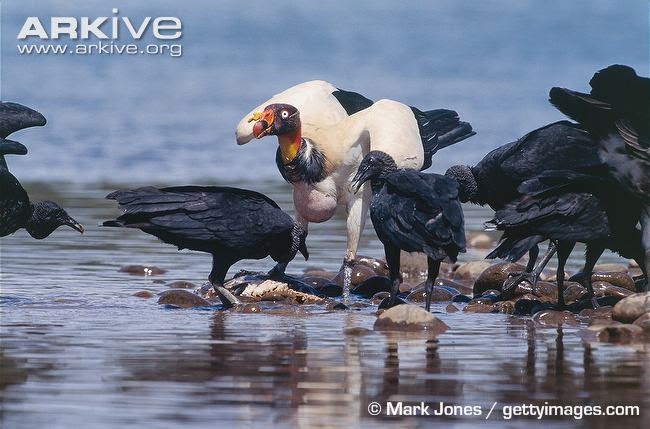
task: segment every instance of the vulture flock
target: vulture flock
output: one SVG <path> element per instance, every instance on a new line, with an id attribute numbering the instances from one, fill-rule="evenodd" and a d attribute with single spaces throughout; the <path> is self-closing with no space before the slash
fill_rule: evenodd
<path id="1" fill-rule="evenodd" d="M 488 153 L 476 166 L 454 165 L 443 174 L 424 173 L 436 152 L 476 134 L 452 109 L 423 110 L 391 100 L 373 101 L 355 92 L 342 90 L 324 81 L 306 82 L 287 89 L 254 108 L 240 120 L 235 133 L 239 145 L 274 135 L 278 140 L 276 162 L 280 175 L 293 187 L 294 220 L 272 200 L 257 192 L 237 188 L 188 186 L 164 188 L 147 187 L 113 192 L 106 197 L 117 201 L 124 214 L 102 224 L 109 227 L 137 228 L 177 247 L 210 253 L 213 259 L 209 280 L 225 303 L 236 299 L 222 287 L 228 269 L 239 260 L 271 257 L 278 263 L 268 274 L 273 278 L 284 279 L 286 266 L 299 252 L 307 259 L 306 239 L 309 223 L 328 221 L 342 205 L 346 212 L 347 247 L 342 259 L 346 291 L 368 211 L 378 238 L 383 243 L 392 289 L 388 305 L 395 305 L 400 283 L 400 251 L 421 252 L 427 256 L 426 309 L 430 309 L 431 291 L 443 260 L 455 261 L 459 253 L 466 251 L 462 202 L 488 206 L 496 212 L 485 227 L 503 231 L 499 244 L 487 257 L 516 261 L 528 254 L 526 271 L 514 274 L 502 287 L 505 295 L 524 279 L 534 285 L 548 262 L 557 253 L 558 307 L 563 308 L 564 265 L 577 242 L 586 244 L 584 269 L 571 280 L 582 281 L 596 307 L 591 280 L 593 268 L 606 248 L 638 262 L 646 280 L 650 258 L 650 81 L 624 65 L 612 65 L 596 73 L 589 83 L 592 91 L 583 93 L 560 87 L 550 89 L 550 102 L 573 122 L 565 120 L 545 125 Z M 27 153 L 24 146 L 5 137 L 23 128 L 45 125 L 45 119 L 38 112 L 13 103 L 2 103 L 0 122 L 0 237 L 24 227 L 35 238 L 45 238 L 59 226 L 68 225 L 83 233 L 83 228 L 54 202 L 31 203 L 24 189 L 8 170 L 4 155 Z M 550 244 L 547 253 L 539 260 L 539 244 L 548 240 Z M 637 283 L 647 290 L 647 280 Z"/>

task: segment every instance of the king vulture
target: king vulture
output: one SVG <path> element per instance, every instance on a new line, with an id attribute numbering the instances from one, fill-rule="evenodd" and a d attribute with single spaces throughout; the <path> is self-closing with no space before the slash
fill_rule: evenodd
<path id="1" fill-rule="evenodd" d="M 347 213 L 347 247 L 344 264 L 348 274 L 357 253 L 358 243 L 366 218 L 370 193 L 365 190 L 356 194 L 350 189 L 350 184 L 364 156 L 372 150 L 383 151 L 392 157 L 400 168 L 425 169 L 431 165 L 431 157 L 437 150 L 461 141 L 475 134 L 469 123 L 460 121 L 456 112 L 443 109 L 423 111 L 392 100 L 381 100 L 374 102 L 357 93 L 341 90 L 324 81 L 312 81 L 295 86 L 273 97 L 242 119 L 237 129 L 237 140 L 239 144 L 269 135 L 277 135 L 279 145 L 276 156 L 276 163 L 283 178 L 293 185 L 293 197 L 297 220 L 307 228 L 308 222 L 324 222 L 333 216 L 338 205 L 344 205 Z M 350 285 L 346 274 L 344 291 Z"/>

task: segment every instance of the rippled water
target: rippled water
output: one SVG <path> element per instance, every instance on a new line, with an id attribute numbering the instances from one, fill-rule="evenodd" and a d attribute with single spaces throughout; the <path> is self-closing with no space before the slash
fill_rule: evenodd
<path id="1" fill-rule="evenodd" d="M 545 418 L 544 427 L 606 427 L 614 422 L 635 427 L 647 420 L 650 403 L 650 351 L 647 345 L 627 346 L 583 343 L 576 328 L 567 328 L 559 336 L 555 329 L 537 329 L 528 319 L 497 314 L 445 313 L 441 303 L 433 308 L 452 329 L 435 340 L 425 337 L 391 336 L 372 331 L 364 335 L 346 334 L 346 328 L 373 328 L 374 306 L 348 312 L 328 312 L 319 304 L 294 310 L 268 304 L 262 314 L 241 314 L 215 309 L 170 310 L 156 304 L 156 299 L 139 299 L 132 294 L 139 290 L 164 291 L 165 284 L 178 279 L 202 283 L 210 268 L 210 258 L 197 252 L 180 252 L 143 233 L 98 227 L 99 222 L 117 214 L 114 203 L 100 198 L 120 185 L 30 185 L 29 190 L 36 197 L 60 200 L 88 229 L 83 238 L 71 230 L 59 230 L 47 240 L 33 241 L 23 231 L 1 240 L 0 343 L 0 426 L 9 428 L 68 427 L 81 424 L 95 427 L 246 426 L 303 427 L 366 426 L 428 427 L 432 424 L 453 424 L 459 427 L 521 427 L 524 420 L 503 421 L 500 407 L 523 403 L 640 405 L 646 414 L 629 420 L 599 417 L 578 421 L 568 418 Z M 483 417 L 380 418 L 370 416 L 366 410 L 369 402 L 386 400 L 482 406 Z M 345 245 L 343 220 L 339 217 L 311 229 L 308 241 L 312 255 L 309 263 L 296 259 L 288 271 L 297 274 L 309 265 L 338 270 Z M 151 264 L 169 270 L 161 276 L 139 277 L 117 271 L 125 264 Z M 290 198 L 284 184 L 260 189 L 289 210 Z M 380 257 L 381 248 L 368 227 L 362 243 L 362 253 Z M 490 211 L 467 207 L 468 225 L 477 227 Z M 272 260 L 240 262 L 230 274 L 241 268 L 268 270 Z M 496 400 L 496 412 L 486 423 L 483 419 Z M 463 255 L 464 260 L 481 257 L 478 251 Z M 577 251 L 571 269 L 580 264 Z M 253 182 L 239 186 L 256 187 Z"/>

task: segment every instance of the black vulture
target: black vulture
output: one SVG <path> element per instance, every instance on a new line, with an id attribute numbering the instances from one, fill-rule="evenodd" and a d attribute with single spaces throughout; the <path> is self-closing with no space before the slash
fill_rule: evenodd
<path id="1" fill-rule="evenodd" d="M 581 177 L 590 177 L 601 183 L 597 178 L 609 177 L 609 168 L 600 158 L 593 138 L 581 125 L 565 121 L 559 121 L 542 127 L 527 134 L 518 140 L 493 150 L 474 166 L 453 165 L 445 174 L 457 180 L 460 184 L 459 197 L 462 202 L 470 202 L 481 205 L 488 205 L 497 212 L 522 196 L 519 190 L 521 184 L 549 171 L 566 171 L 570 174 L 574 173 Z M 525 279 L 535 284 L 542 270 L 555 251 L 555 246 L 552 241 L 541 263 L 535 266 L 539 252 L 537 243 L 529 247 L 529 259 L 525 273 L 507 282 L 514 285 Z M 615 185 L 609 184 L 609 190 L 616 189 Z M 590 269 L 586 262 L 583 273 Z M 561 179 L 562 175 L 556 175 L 556 180 Z M 628 210 L 634 211 L 634 206 Z"/>
<path id="2" fill-rule="evenodd" d="M 357 192 L 365 181 L 370 180 L 372 192 L 370 204 L 370 214 L 373 225 L 378 237 L 383 244 L 392 283 L 392 291 L 389 305 L 394 305 L 401 280 L 400 269 L 400 250 L 426 253 L 428 261 L 428 276 L 425 284 L 426 292 L 426 311 L 430 310 L 432 286 L 438 274 L 441 263 L 446 257 L 455 262 L 459 252 L 465 252 L 464 220 L 461 205 L 458 199 L 458 185 L 456 181 L 442 175 L 422 173 L 414 169 L 399 169 L 390 155 L 380 151 L 371 151 L 364 157 L 353 180 L 353 187 Z"/>
<path id="3" fill-rule="evenodd" d="M 642 264 L 646 275 L 647 288 L 647 273 L 650 268 L 650 79 L 638 76 L 633 68 L 622 65 L 612 65 L 596 73 L 589 82 L 592 89 L 588 94 L 557 87 L 551 88 L 549 96 L 550 102 L 562 112 L 582 125 L 594 136 L 601 159 L 609 166 L 612 174 L 630 194 L 630 198 L 637 198 L 643 206 L 640 219 L 645 256 Z"/>
<path id="4" fill-rule="evenodd" d="M 46 201 L 31 203 L 27 193 L 17 179 L 8 169 L 5 156 L 10 154 L 21 155 L 27 154 L 27 148 L 19 142 L 5 139 L 11 134 L 22 129 L 46 124 L 46 120 L 39 112 L 16 103 L 2 102 L 0 106 L 0 238 L 9 235 L 21 228 L 25 228 L 30 235 L 37 239 L 43 239 L 50 235 L 58 227 L 66 225 L 82 233 L 84 229 L 78 222 L 68 215 L 66 211 L 54 202 Z"/>
<path id="5" fill-rule="evenodd" d="M 591 281 L 593 267 L 605 249 L 611 249 L 625 257 L 640 260 L 643 254 L 640 231 L 636 228 L 639 206 L 631 207 L 624 193 L 620 193 L 619 184 L 607 177 L 581 174 L 570 171 L 550 171 L 523 183 L 518 189 L 523 195 L 496 212 L 494 218 L 488 224 L 504 231 L 500 244 L 487 258 L 499 257 L 513 261 L 519 260 L 532 246 L 549 239 L 556 246 L 558 257 L 557 279 L 558 287 L 558 307 L 564 307 L 563 290 L 565 264 L 576 242 L 587 243 L 586 260 L 582 275 L 590 297 L 594 296 Z M 542 262 L 542 267 L 549 261 L 546 257 Z"/>
<path id="6" fill-rule="evenodd" d="M 187 249 L 211 253 L 213 260 L 209 280 L 219 295 L 224 296 L 223 283 L 228 270 L 235 263 L 244 259 L 261 259 L 270 256 L 278 263 L 270 274 L 274 276 L 283 276 L 287 265 L 299 250 L 307 260 L 308 253 L 305 243 L 306 231 L 278 206 L 273 200 L 258 192 L 230 187 L 204 186 L 180 186 L 163 188 L 145 187 L 132 190 L 119 190 L 109 194 L 106 198 L 116 200 L 124 213 L 116 219 L 104 222 L 102 226 L 137 228 L 181 249 Z"/>

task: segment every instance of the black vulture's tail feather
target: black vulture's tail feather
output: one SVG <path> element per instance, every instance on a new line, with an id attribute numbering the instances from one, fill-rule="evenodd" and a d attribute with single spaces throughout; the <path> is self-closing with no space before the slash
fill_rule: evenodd
<path id="1" fill-rule="evenodd" d="M 472 129 L 471 125 L 467 122 L 460 121 L 458 114 L 454 110 L 440 109 L 422 111 L 414 107 L 411 107 L 417 122 L 424 149 L 424 164 L 421 170 L 424 170 L 430 167 L 432 163 L 432 156 L 439 150 L 468 138 L 476 134 Z"/>
<path id="2" fill-rule="evenodd" d="M 125 225 L 124 223 L 118 220 L 110 220 L 108 221 L 104 221 L 101 225 L 101 226 L 108 227 L 124 227 Z"/>
<path id="3" fill-rule="evenodd" d="M 498 258 L 507 260 L 513 262 L 515 262 L 522 258 L 530 249 L 544 240 L 543 236 L 534 235 L 529 237 L 521 238 L 508 237 L 503 239 L 499 245 L 490 253 L 486 257 L 486 259 L 493 259 Z"/>

